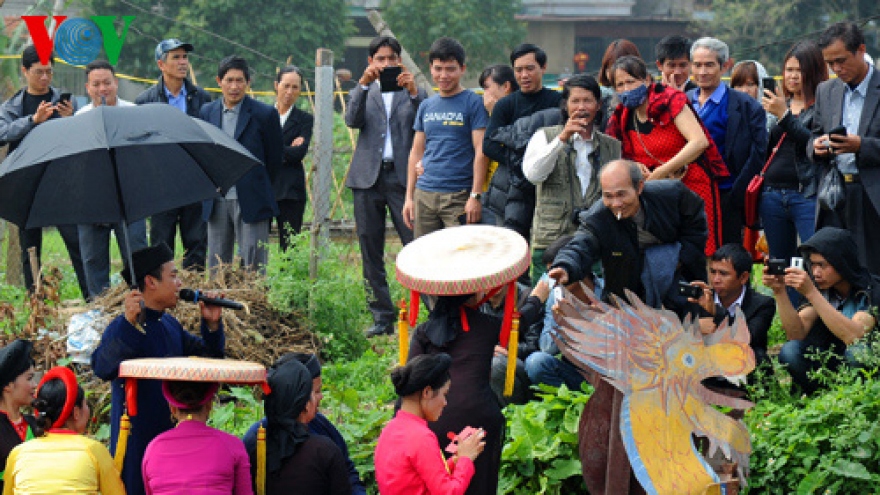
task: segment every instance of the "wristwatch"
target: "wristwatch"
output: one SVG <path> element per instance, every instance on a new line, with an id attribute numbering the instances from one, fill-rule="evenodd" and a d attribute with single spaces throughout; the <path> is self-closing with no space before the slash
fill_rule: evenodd
<path id="1" fill-rule="evenodd" d="M 471 192 L 470 194 L 470 198 L 478 200 L 480 200 L 482 195 L 480 192 Z"/>

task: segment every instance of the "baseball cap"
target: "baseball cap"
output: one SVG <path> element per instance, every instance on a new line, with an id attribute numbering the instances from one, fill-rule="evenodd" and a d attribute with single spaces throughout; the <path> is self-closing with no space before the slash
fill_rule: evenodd
<path id="1" fill-rule="evenodd" d="M 163 55 L 168 52 L 182 47 L 186 52 L 192 52 L 194 49 L 193 44 L 185 43 L 177 39 L 165 39 L 158 44 L 155 50 L 155 56 L 157 61 L 160 60 Z"/>

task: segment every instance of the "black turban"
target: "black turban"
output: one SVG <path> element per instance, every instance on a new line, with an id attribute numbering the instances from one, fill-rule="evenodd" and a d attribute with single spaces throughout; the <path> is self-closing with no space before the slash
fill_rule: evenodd
<path id="1" fill-rule="evenodd" d="M 16 380 L 17 377 L 26 372 L 34 365 L 34 361 L 31 356 L 33 349 L 33 345 L 30 341 L 18 339 L 12 342 L 0 350 L 0 388 Z"/>
<path id="2" fill-rule="evenodd" d="M 131 270 L 128 264 L 126 259 L 121 274 L 124 280 L 131 286 L 139 281 L 144 279 L 149 273 L 160 267 L 165 263 L 174 259 L 173 251 L 165 242 L 139 250 L 132 253 L 132 261 L 134 268 L 135 280 L 131 280 Z"/>

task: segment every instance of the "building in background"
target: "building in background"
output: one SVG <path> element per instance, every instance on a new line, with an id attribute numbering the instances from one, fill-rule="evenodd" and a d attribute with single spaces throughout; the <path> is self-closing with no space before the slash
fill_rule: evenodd
<path id="1" fill-rule="evenodd" d="M 641 54 L 652 67 L 654 47 L 662 37 L 673 34 L 687 34 L 695 7 L 696 0 L 522 0 L 522 14 L 517 18 L 527 23 L 528 41 L 543 47 L 549 56 L 546 78 L 581 72 L 594 74 L 598 72 L 605 49 L 614 39 L 625 38 L 636 44 Z"/>
<path id="2" fill-rule="evenodd" d="M 599 69 L 604 52 L 609 43 L 618 38 L 626 38 L 634 42 L 648 61 L 652 61 L 654 45 L 663 37 L 672 34 L 687 34 L 691 20 L 712 2 L 706 0 L 522 0 L 521 14 L 516 17 L 527 24 L 527 35 L 525 40 L 543 47 L 549 55 L 545 83 L 554 86 L 558 77 L 583 72 L 595 74 Z M 360 74 L 366 66 L 367 46 L 376 33 L 367 17 L 367 10 L 381 9 L 381 0 L 350 0 L 350 13 L 358 33 L 347 40 L 345 52 L 338 65 L 350 70 L 352 74 Z"/>

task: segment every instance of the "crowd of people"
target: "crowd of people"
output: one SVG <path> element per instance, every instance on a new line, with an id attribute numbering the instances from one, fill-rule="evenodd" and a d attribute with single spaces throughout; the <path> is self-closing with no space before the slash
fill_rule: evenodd
<path id="1" fill-rule="evenodd" d="M 671 309 L 681 317 L 697 317 L 704 335 L 737 318 L 745 318 L 759 369 L 769 369 L 768 331 L 777 312 L 787 339 L 777 359 L 790 372 L 792 393 L 813 393 L 821 386 L 810 371 L 860 365 L 859 354 L 870 351 L 870 334 L 877 325 L 875 235 L 870 228 L 880 205 L 871 176 L 880 136 L 876 130 L 877 82 L 861 31 L 853 22 L 831 25 L 816 41 L 800 40 L 784 55 L 780 80 L 769 77 L 761 62 L 750 60 L 735 65 L 726 43 L 711 36 L 692 41 L 677 35 L 664 38 L 656 46 L 656 78 L 632 42 L 618 39 L 608 47 L 598 79 L 586 74 L 571 76 L 557 93 L 542 84 L 548 56 L 538 45 L 524 44 L 511 51 L 510 66 L 490 66 L 480 75 L 484 108 L 477 108 L 459 79 L 466 66 L 463 46 L 445 37 L 432 44 L 428 59 L 439 95 L 401 109 L 414 124 L 401 132 L 387 126 L 395 111 L 387 105 L 378 129 L 361 126 L 362 135 L 387 129 L 391 139 L 414 142 L 394 200 L 390 189 L 375 181 L 374 192 L 385 191 L 389 213 L 403 201 L 404 242 L 451 226 L 480 223 L 511 228 L 528 241 L 532 255 L 531 277 L 520 277 L 518 302 L 523 330 L 518 349 L 513 395 L 501 393 L 508 350 L 498 344 L 502 296 L 440 296 L 410 342 L 410 361 L 394 378 L 399 395 L 409 404 L 386 429 L 377 449 L 376 474 L 384 493 L 488 493 L 484 469 L 497 469 L 497 408 L 473 400 L 491 386 L 498 406 L 530 400 L 532 385 L 541 383 L 579 388 L 588 375 L 558 354 L 552 285 L 562 284 L 589 305 L 585 287 L 608 302 L 630 290 L 652 307 Z M 638 492 L 618 463 L 623 446 L 607 445 L 599 466 L 583 466 L 590 494 Z M 753 264 L 762 259 L 754 246 L 760 226 L 746 217 L 747 188 L 758 174 L 764 177 L 757 206 L 769 247 L 764 254 L 763 281 L 769 296 L 751 285 Z M 481 449 L 453 457 L 445 468 L 425 458 L 423 452 L 460 445 L 477 432 Z M 618 398 L 608 384 L 600 381 L 584 417 L 608 416 Z M 391 453 L 388 444 L 405 432 L 421 436 L 425 422 L 434 435 L 425 437 L 423 450 Z M 828 204 L 826 180 L 839 173 L 846 201 Z M 721 380 L 708 379 L 706 387 L 742 397 L 746 391 Z M 371 152 L 383 151 L 382 160 L 401 161 L 400 151 L 374 140 Z M 390 319 L 376 318 L 370 336 L 393 332 Z M 385 91 L 366 76 L 356 91 Z M 380 37 L 370 47 L 371 56 L 395 41 Z M 447 413 L 437 418 L 437 402 L 447 403 Z M 403 476 L 400 457 L 407 457 L 410 471 Z M 413 387 L 403 386 L 411 375 L 421 377 Z M 370 304 L 381 303 L 383 294 L 373 293 Z M 421 359 L 427 354 L 438 359 L 430 366 Z M 497 470 L 487 478 L 497 484 Z M 732 71 L 730 85 L 722 79 Z"/>
<path id="2" fill-rule="evenodd" d="M 371 40 L 367 67 L 350 94 L 344 122 L 360 132 L 345 185 L 352 189 L 368 306 L 374 320 L 366 336 L 394 334 L 395 315 L 384 268 L 385 224 L 389 215 L 402 243 L 454 226 L 481 223 L 514 230 L 531 246 L 531 270 L 517 280 L 521 330 L 512 396 L 501 393 L 510 350 L 500 345 L 504 293 L 428 297 L 429 319 L 414 330 L 406 363 L 390 376 L 399 397 L 394 418 L 382 432 L 374 455 L 380 493 L 496 493 L 504 431 L 503 406 L 530 400 L 536 383 L 579 388 L 589 376 L 558 353 L 553 288 L 559 283 L 587 305 L 594 296 L 609 302 L 631 291 L 649 306 L 696 318 L 707 336 L 735 318 L 745 318 L 758 365 L 769 361 L 768 330 L 777 313 L 787 340 L 777 357 L 790 373 L 792 392 L 811 394 L 820 387 L 811 370 L 859 365 L 877 324 L 877 287 L 880 210 L 880 128 L 880 77 L 866 53 L 865 38 L 855 23 L 830 25 L 815 41 L 797 41 L 783 58 L 781 79 L 770 78 L 759 61 L 733 62 L 728 45 L 717 38 L 665 37 L 656 45 L 654 65 L 627 39 L 609 45 L 598 78 L 580 73 L 563 82 L 561 92 L 543 86 L 548 54 L 527 42 L 510 52 L 510 65 L 492 65 L 481 72 L 482 97 L 462 85 L 468 55 L 461 42 L 445 36 L 432 43 L 427 58 L 437 95 L 429 97 L 402 63 L 400 42 L 386 35 Z M 258 426 L 267 428 L 267 493 L 366 493 L 340 434 L 317 409 L 321 399 L 321 368 L 314 355 L 285 355 L 269 370 L 265 418 L 240 440 L 206 426 L 217 384 L 146 381 L 136 390 L 141 411 L 134 419 L 121 472 L 116 472 L 104 447 L 79 436 L 90 413 L 74 377 L 62 368 L 48 372 L 34 396 L 31 344 L 18 340 L 0 351 L 0 451 L 6 463 L 4 493 L 28 493 L 43 486 L 86 487 L 106 493 L 252 493 L 255 476 Z M 111 452 L 115 452 L 126 397 L 118 367 L 123 360 L 145 357 L 224 356 L 225 338 L 220 307 L 202 302 L 200 337 L 186 331 L 167 311 L 176 305 L 180 285 L 172 247 L 179 226 L 185 268 L 211 268 L 238 255 L 248 268 L 265 268 L 270 224 L 276 218 L 284 238 L 301 227 L 306 195 L 302 161 L 308 150 L 313 117 L 296 107 L 304 75 L 292 65 L 277 72 L 275 107 L 249 97 L 250 73 L 246 60 L 232 55 L 219 64 L 216 79 L 223 95 L 215 101 L 187 79 L 192 45 L 171 38 L 158 44 L 155 54 L 161 77 L 135 103 L 162 102 L 213 124 L 238 141 L 264 164 L 242 177 L 225 196 L 158 215 L 143 221 L 128 226 L 132 263 L 123 272 L 134 289 L 126 295 L 124 313 L 110 323 L 91 359 L 95 375 L 112 383 Z M 90 105 L 80 109 L 52 86 L 52 63 L 42 64 L 32 46 L 22 53 L 22 74 L 28 85 L 0 107 L 0 139 L 14 149 L 34 126 L 103 105 L 131 105 L 118 97 L 114 67 L 98 60 L 85 67 Z M 95 298 L 109 283 L 109 225 L 80 225 L 61 228 L 85 298 Z M 638 493 L 628 466 L 615 461 L 622 447 L 613 440 L 583 468 L 590 493 Z M 750 284 L 757 255 L 745 209 L 751 182 L 763 176 L 758 207 L 768 246 L 762 270 L 766 296 Z M 607 415 L 621 400 L 606 382 L 597 382 L 584 417 Z M 40 244 L 40 230 L 22 232 L 22 251 Z M 743 395 L 744 390 L 709 379 L 705 386 Z M 34 475 L 52 463 L 54 477 Z M 842 187 L 844 200 L 827 196 Z M 32 405 L 35 417 L 21 412 Z"/>
<path id="3" fill-rule="evenodd" d="M 160 103 L 168 104 L 193 117 L 200 118 L 217 126 L 240 143 L 263 164 L 240 178 L 224 197 L 188 205 L 153 215 L 147 220 L 139 219 L 125 226 L 105 224 L 59 225 L 58 229 L 66 246 L 83 298 L 93 300 L 110 286 L 110 232 L 114 231 L 123 260 L 128 257 L 128 252 L 163 243 L 174 248 L 178 230 L 184 251 L 182 266 L 189 270 L 201 270 L 232 262 L 237 256 L 247 268 L 263 270 L 267 262 L 270 225 L 273 219 L 277 222 L 282 250 L 289 248 L 290 236 L 300 231 L 307 197 L 305 175 L 302 163 L 310 144 L 314 118 L 296 105 L 303 86 L 303 72 L 295 66 L 286 66 L 279 70 L 275 80 L 276 102 L 272 107 L 249 96 L 251 71 L 246 60 L 235 55 L 222 59 L 217 69 L 216 80 L 222 96 L 213 101 L 211 95 L 187 79 L 190 69 L 189 54 L 195 47 L 176 39 L 167 39 L 156 45 L 155 58 L 160 74 L 156 83 L 141 93 L 133 103 L 118 97 L 118 80 L 113 66 L 102 60 L 95 60 L 85 66 L 86 90 L 90 103 L 78 109 L 77 100 L 52 85 L 54 57 L 43 64 L 33 44 L 26 47 L 21 54 L 21 73 L 27 85 L 0 106 L 0 140 L 11 154 L 33 128 L 50 119 L 65 118 L 103 106 L 126 106 Z M 22 229 L 20 237 L 23 270 L 27 289 L 34 290 L 34 278 L 28 249 L 35 248 L 38 262 L 42 246 L 42 229 Z"/>

